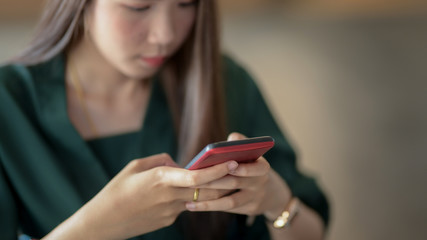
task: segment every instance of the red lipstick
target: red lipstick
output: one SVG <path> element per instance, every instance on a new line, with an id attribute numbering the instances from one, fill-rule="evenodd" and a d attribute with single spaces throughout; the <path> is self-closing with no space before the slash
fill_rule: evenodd
<path id="1" fill-rule="evenodd" d="M 142 59 L 151 66 L 155 67 L 159 67 L 160 66 L 164 63 L 166 58 L 164 57 L 143 57 Z"/>

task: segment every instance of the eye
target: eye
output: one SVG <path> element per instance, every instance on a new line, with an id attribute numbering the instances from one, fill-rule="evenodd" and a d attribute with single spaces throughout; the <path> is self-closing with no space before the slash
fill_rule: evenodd
<path id="1" fill-rule="evenodd" d="M 146 11 L 150 9 L 150 6 L 138 7 L 127 6 L 125 7 L 132 11 L 137 12 L 141 12 Z"/>
<path id="2" fill-rule="evenodd" d="M 199 2 L 198 0 L 194 0 L 194 1 L 187 2 L 183 2 L 179 3 L 179 6 L 182 7 L 188 7 L 197 6 L 198 2 Z"/>

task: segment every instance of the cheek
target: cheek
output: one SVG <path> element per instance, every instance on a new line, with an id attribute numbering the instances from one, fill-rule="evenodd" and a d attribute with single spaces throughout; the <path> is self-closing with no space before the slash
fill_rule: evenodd
<path id="1" fill-rule="evenodd" d="M 119 11 L 114 12 L 112 11 L 104 10 L 95 15 L 94 33 L 96 34 L 95 38 L 97 39 L 99 43 L 109 50 L 113 51 L 128 52 L 127 49 L 131 50 L 139 44 L 141 43 L 141 38 L 144 34 L 142 33 L 145 26 L 141 26 L 141 21 L 136 21 L 127 17 L 123 12 Z"/>
<path id="2" fill-rule="evenodd" d="M 122 43 L 126 45 L 133 45 L 140 42 L 143 37 L 145 36 L 145 31 L 143 30 L 147 28 L 143 25 L 145 21 L 138 21 L 134 19 L 131 19 L 127 17 L 117 16 L 113 21 L 111 24 L 111 28 L 113 32 L 114 30 L 114 34 L 118 39 L 116 40 L 121 40 Z"/>
<path id="3" fill-rule="evenodd" d="M 189 14 L 184 14 L 178 15 L 174 26 L 176 34 L 177 45 L 181 45 L 187 37 L 192 29 L 195 21 L 195 11 L 193 11 Z"/>

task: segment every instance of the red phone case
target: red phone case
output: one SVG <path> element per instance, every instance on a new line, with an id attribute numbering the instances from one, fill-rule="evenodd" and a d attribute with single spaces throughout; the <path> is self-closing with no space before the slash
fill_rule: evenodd
<path id="1" fill-rule="evenodd" d="M 240 162 L 248 162 L 256 160 L 274 146 L 274 139 L 270 137 L 258 137 L 254 138 L 250 138 L 241 140 L 234 141 L 220 142 L 207 145 L 185 168 L 191 170 L 200 169 L 208 167 L 228 161 L 233 160 Z"/>

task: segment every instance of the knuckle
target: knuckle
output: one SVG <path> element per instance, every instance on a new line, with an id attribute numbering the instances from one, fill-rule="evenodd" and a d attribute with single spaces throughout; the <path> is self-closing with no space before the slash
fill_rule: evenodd
<path id="1" fill-rule="evenodd" d="M 239 182 L 237 178 L 231 178 L 229 184 L 230 187 L 234 189 L 235 189 L 239 187 Z"/>
<path id="2" fill-rule="evenodd" d="M 135 159 L 131 160 L 128 164 L 128 167 L 131 169 L 138 169 L 138 168 L 140 165 L 141 164 L 141 160 L 139 159 Z"/>
<path id="3" fill-rule="evenodd" d="M 160 153 L 158 156 L 159 158 L 167 160 L 171 160 L 172 159 L 170 155 L 167 153 Z"/>
<path id="4" fill-rule="evenodd" d="M 157 179 L 160 180 L 164 179 L 165 175 L 166 175 L 165 170 L 163 167 L 158 167 L 154 169 L 154 174 Z"/>
<path id="5" fill-rule="evenodd" d="M 209 205 L 205 202 L 204 202 L 200 204 L 199 209 L 204 210 L 209 210 Z"/>
<path id="6" fill-rule="evenodd" d="M 198 180 L 199 178 L 197 174 L 193 174 L 189 173 L 191 174 L 186 175 L 186 181 L 188 185 L 189 186 L 193 186 L 197 185 Z"/>
<path id="7" fill-rule="evenodd" d="M 232 197 L 230 197 L 228 203 L 230 209 L 236 208 L 238 205 L 238 203 L 236 199 Z"/>
<path id="8" fill-rule="evenodd" d="M 241 167 L 239 170 L 240 174 L 244 176 L 246 176 L 248 173 L 248 169 L 245 167 Z"/>

